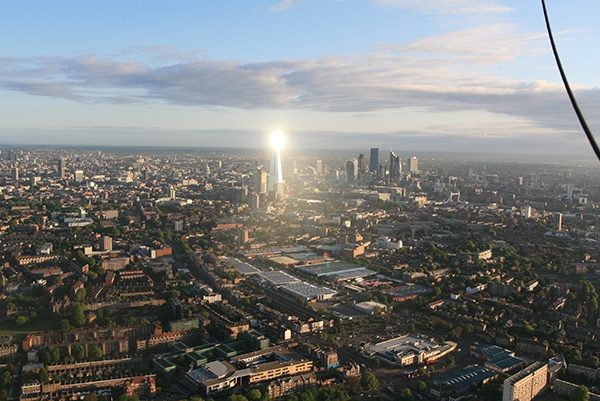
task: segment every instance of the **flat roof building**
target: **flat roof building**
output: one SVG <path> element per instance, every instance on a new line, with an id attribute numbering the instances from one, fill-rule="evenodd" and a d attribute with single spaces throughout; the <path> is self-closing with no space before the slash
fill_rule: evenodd
<path id="1" fill-rule="evenodd" d="M 262 272 L 258 273 L 258 276 L 272 284 L 276 286 L 283 285 L 300 282 L 299 279 L 285 272 L 281 271 L 269 271 L 267 272 Z"/>
<path id="2" fill-rule="evenodd" d="M 456 371 L 445 374 L 434 380 L 433 385 L 430 390 L 430 394 L 437 399 L 442 399 L 467 392 L 474 383 L 478 385 L 486 383 L 496 377 L 495 373 L 481 366 L 469 366 L 469 367 Z"/>
<path id="3" fill-rule="evenodd" d="M 503 390 L 503 401 L 530 401 L 544 389 L 547 383 L 548 373 L 548 363 L 536 362 L 535 363 L 520 371 L 504 381 Z"/>
<path id="4" fill-rule="evenodd" d="M 338 260 L 328 262 L 299 267 L 295 268 L 299 271 L 312 276 L 321 277 L 329 280 L 338 281 L 366 277 L 377 273 L 360 265 L 343 261 L 336 261 Z"/>
<path id="5" fill-rule="evenodd" d="M 337 292 L 337 291 L 324 287 L 314 285 L 302 282 L 296 282 L 280 286 L 280 289 L 295 296 L 303 299 L 308 301 L 313 300 L 322 300 L 331 299 Z"/>
<path id="6" fill-rule="evenodd" d="M 371 343 L 365 346 L 363 353 L 365 356 L 377 358 L 389 364 L 397 366 L 406 366 L 418 363 L 424 363 L 436 360 L 445 356 L 456 349 L 457 344 L 453 342 L 447 341 L 443 343 L 437 343 L 426 337 L 414 335 L 405 335 L 377 343 Z"/>

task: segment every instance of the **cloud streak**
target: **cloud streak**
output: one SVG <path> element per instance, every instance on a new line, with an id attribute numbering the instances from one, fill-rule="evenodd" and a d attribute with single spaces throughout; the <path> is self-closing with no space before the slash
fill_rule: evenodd
<path id="1" fill-rule="evenodd" d="M 298 6 L 306 0 L 284 0 L 280 2 L 270 7 L 269 6 L 269 11 L 272 12 L 280 12 L 288 9 L 297 7 Z"/>
<path id="2" fill-rule="evenodd" d="M 450 14 L 473 13 L 483 13 L 487 14 L 494 13 L 503 13 L 513 10 L 505 6 L 499 5 L 492 1 L 480 0 L 374 0 L 374 3 L 380 6 L 408 9 L 422 12 L 430 14 Z"/>
<path id="3" fill-rule="evenodd" d="M 291 59 L 246 64 L 230 60 L 214 60 L 195 54 L 181 53 L 172 48 L 148 48 L 131 50 L 136 60 L 123 59 L 123 55 L 106 57 L 83 55 L 70 57 L 0 58 L 0 88 L 40 96 L 63 98 L 79 102 L 124 104 L 154 102 L 210 108 L 317 110 L 338 113 L 367 113 L 416 108 L 430 112 L 479 111 L 515 117 L 542 126 L 568 132 L 576 130 L 575 120 L 561 86 L 543 81 L 524 82 L 490 74 L 491 68 L 527 55 L 539 53 L 541 48 L 536 41 L 543 36 L 515 34 L 512 26 L 496 25 L 470 29 L 399 44 L 382 44 L 372 53 L 353 55 L 337 55 L 310 60 Z M 600 91 L 596 89 L 579 89 L 577 95 L 584 111 L 600 109 Z M 600 125 L 600 118 L 590 113 L 590 125 Z"/>

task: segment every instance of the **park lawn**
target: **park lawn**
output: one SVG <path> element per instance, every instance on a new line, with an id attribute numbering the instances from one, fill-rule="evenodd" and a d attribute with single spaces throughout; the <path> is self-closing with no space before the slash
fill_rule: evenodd
<path id="1" fill-rule="evenodd" d="M 16 326 L 13 322 L 0 324 L 0 336 L 4 336 L 11 335 L 14 340 L 22 340 L 28 333 L 45 331 L 60 330 L 60 321 L 55 318 L 49 319 L 37 318 L 35 321 L 26 323 L 22 326 Z"/>

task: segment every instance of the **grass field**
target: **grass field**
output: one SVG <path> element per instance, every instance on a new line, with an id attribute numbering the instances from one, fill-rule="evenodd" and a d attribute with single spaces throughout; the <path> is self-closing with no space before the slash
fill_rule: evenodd
<path id="1" fill-rule="evenodd" d="M 0 335 L 5 336 L 10 335 L 16 340 L 20 340 L 25 337 L 26 334 L 33 332 L 47 331 L 56 330 L 60 329 L 60 321 L 56 319 L 43 319 L 39 318 L 32 322 L 29 322 L 22 326 L 17 326 L 12 323 L 5 322 L 0 325 Z"/>

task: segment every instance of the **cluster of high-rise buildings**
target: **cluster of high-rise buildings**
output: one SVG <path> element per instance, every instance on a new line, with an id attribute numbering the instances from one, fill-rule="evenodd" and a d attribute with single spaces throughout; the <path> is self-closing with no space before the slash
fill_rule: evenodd
<path id="1" fill-rule="evenodd" d="M 385 180 L 392 182 L 400 180 L 403 174 L 402 161 L 395 152 L 391 150 L 389 156 L 389 163 L 385 162 L 381 165 L 379 154 L 379 148 L 370 148 L 370 157 L 367 170 L 364 153 L 359 154 L 358 158 L 350 159 L 346 161 L 345 166 L 346 182 L 349 184 L 355 184 L 360 174 L 370 174 L 374 179 Z M 418 164 L 418 158 L 414 156 L 409 158 L 407 168 L 409 173 L 415 173 L 419 171 Z"/>

